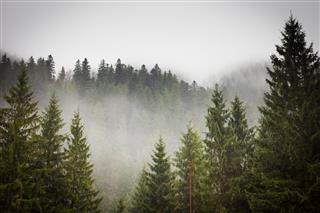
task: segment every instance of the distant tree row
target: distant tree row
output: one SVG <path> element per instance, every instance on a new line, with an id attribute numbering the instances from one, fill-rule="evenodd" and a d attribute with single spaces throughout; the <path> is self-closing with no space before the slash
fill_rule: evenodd
<path id="1" fill-rule="evenodd" d="M 167 156 L 162 138 L 155 146 L 155 150 L 152 156 L 152 163 L 142 170 L 137 186 L 128 203 L 128 212 L 301 212 L 318 212 L 320 208 L 319 200 L 320 194 L 320 69 L 320 59 L 317 54 L 313 52 L 312 44 L 307 47 L 301 25 L 291 16 L 282 33 L 282 45 L 276 45 L 277 55 L 271 55 L 272 69 L 268 68 L 269 79 L 267 81 L 270 90 L 265 95 L 264 104 L 260 109 L 262 116 L 256 131 L 248 127 L 246 117 L 245 109 L 240 99 L 236 96 L 228 110 L 225 103 L 222 92 L 217 86 L 213 92 L 211 102 L 207 112 L 206 120 L 207 134 L 202 142 L 198 133 L 190 125 L 181 138 L 182 145 L 172 162 Z"/>
<path id="2" fill-rule="evenodd" d="M 94 186 L 93 171 L 93 166 L 90 162 L 90 152 L 84 132 L 79 113 L 75 113 L 70 128 L 70 134 L 62 134 L 61 130 L 64 125 L 56 96 L 52 95 L 49 104 L 41 115 L 38 114 L 37 103 L 33 99 L 33 95 L 28 84 L 28 79 L 26 70 L 22 69 L 15 86 L 11 88 L 5 98 L 8 107 L 0 108 L 0 212 L 98 212 L 100 200 L 98 193 Z"/>
<path id="3" fill-rule="evenodd" d="M 93 91 L 99 96 L 106 94 L 112 94 L 118 92 L 122 92 L 133 98 L 140 97 L 144 97 L 147 99 L 145 104 L 152 107 L 163 100 L 159 98 L 163 97 L 164 101 L 177 99 L 181 100 L 183 106 L 189 109 L 194 105 L 204 104 L 209 95 L 209 90 L 199 86 L 195 81 L 191 84 L 179 79 L 169 71 L 162 71 L 157 64 L 149 72 L 144 64 L 140 69 L 135 69 L 129 65 L 122 64 L 119 58 L 114 67 L 102 60 L 95 76 L 91 71 L 91 68 L 86 57 L 83 61 L 77 60 L 71 75 L 68 79 L 68 75 L 63 66 L 60 72 L 56 76 L 54 59 L 50 54 L 47 59 L 40 58 L 35 62 L 34 58 L 30 57 L 26 63 L 24 60 L 18 61 L 12 60 L 3 53 L 0 64 L 0 92 L 5 93 L 16 81 L 17 75 L 22 68 L 27 70 L 28 75 L 31 80 L 31 84 L 35 91 L 44 93 L 43 96 L 45 96 L 48 89 L 48 85 L 54 85 L 59 88 L 66 84 L 71 84 L 81 97 L 92 94 Z"/>

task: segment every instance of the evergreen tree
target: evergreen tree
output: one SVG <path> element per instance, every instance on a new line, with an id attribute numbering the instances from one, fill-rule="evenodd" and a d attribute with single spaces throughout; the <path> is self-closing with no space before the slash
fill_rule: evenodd
<path id="1" fill-rule="evenodd" d="M 255 147 L 253 166 L 251 170 L 251 185 L 248 190 L 249 201 L 252 211 L 259 212 L 315 212 L 319 211 L 320 207 L 319 199 L 320 195 L 320 185 L 319 181 L 320 167 L 320 113 L 319 109 L 320 103 L 320 80 L 319 57 L 313 51 L 312 44 L 308 47 L 305 40 L 305 35 L 299 22 L 291 16 L 287 22 L 282 33 L 281 45 L 276 45 L 277 54 L 271 55 L 272 69 L 268 67 L 268 73 L 270 77 L 267 81 L 269 89 L 264 98 L 265 105 L 260 110 L 262 117 L 260 122 L 259 135 Z"/>
<path id="2" fill-rule="evenodd" d="M 71 126 L 71 136 L 68 142 L 68 148 L 65 150 L 66 156 L 65 168 L 67 173 L 67 180 L 69 193 L 68 194 L 70 201 L 70 208 L 75 212 L 99 212 L 99 204 L 101 200 L 98 196 L 98 191 L 93 187 L 94 182 L 93 175 L 93 165 L 89 162 L 90 155 L 86 137 L 84 135 L 84 128 L 78 111 L 74 116 Z"/>
<path id="3" fill-rule="evenodd" d="M 0 109 L 0 167 L 0 212 L 40 212 L 41 208 L 39 201 L 39 187 L 37 174 L 35 170 L 39 153 L 38 149 L 39 141 L 36 135 L 39 125 L 39 119 L 37 113 L 37 103 L 32 100 L 32 93 L 28 84 L 28 79 L 25 66 L 19 76 L 17 85 L 11 88 L 8 95 L 4 97 L 9 107 Z"/>
<path id="4" fill-rule="evenodd" d="M 225 208 L 230 212 L 248 212 L 250 211 L 247 200 L 245 194 L 245 190 L 246 184 L 243 174 L 247 171 L 248 167 L 249 156 L 251 156 L 252 152 L 252 146 L 253 130 L 248 127 L 246 116 L 246 112 L 244 104 L 237 95 L 231 103 L 230 117 L 229 122 L 229 126 L 232 134 L 228 149 L 229 151 L 229 164 L 227 173 L 228 183 L 228 190 L 226 193 L 226 203 L 224 203 Z"/>
<path id="5" fill-rule="evenodd" d="M 29 76 L 32 80 L 33 76 L 34 78 L 36 74 L 35 72 L 36 70 L 36 66 L 37 66 L 33 57 L 31 56 L 28 61 L 27 64 L 27 68 Z"/>
<path id="6" fill-rule="evenodd" d="M 12 80 L 9 80 L 10 77 L 14 79 L 15 78 L 14 74 L 13 76 L 10 76 L 11 67 L 11 63 L 10 58 L 9 59 L 5 53 L 3 56 L 2 54 L 0 65 L 0 89 L 4 91 L 7 89 L 8 85 L 10 85 L 11 81 Z"/>
<path id="7" fill-rule="evenodd" d="M 189 124 L 188 128 L 187 133 L 182 136 L 181 140 L 182 146 L 176 154 L 175 165 L 177 169 L 178 189 L 180 205 L 182 212 L 204 212 L 203 205 L 204 207 L 204 195 L 205 187 L 204 182 L 206 174 L 203 149 L 202 142 L 198 133 Z"/>
<path id="8" fill-rule="evenodd" d="M 172 204 L 172 191 L 173 177 L 170 168 L 170 162 L 165 151 L 165 145 L 161 137 L 158 142 L 155 146 L 154 154 L 151 156 L 153 163 L 149 165 L 150 172 L 148 174 L 149 179 L 148 184 L 149 192 L 148 196 L 149 200 L 149 208 L 150 206 L 149 212 L 155 212 L 159 213 L 172 212 L 174 208 Z"/>
<path id="9" fill-rule="evenodd" d="M 230 155 L 229 157 L 230 152 L 229 148 L 230 140 L 230 130 L 228 126 L 229 112 L 226 108 L 225 102 L 223 96 L 223 91 L 216 85 L 212 95 L 211 104 L 212 104 L 208 109 L 208 113 L 206 117 L 206 124 L 208 131 L 206 135 L 206 139 L 204 140 L 205 146 L 205 151 L 209 166 L 209 173 L 207 183 L 207 189 L 212 191 L 208 194 L 209 204 L 207 202 L 208 208 L 215 208 L 218 212 L 225 211 L 225 207 L 223 205 L 225 201 L 224 195 L 227 190 L 227 175 L 229 163 Z"/>
<path id="10" fill-rule="evenodd" d="M 63 169 L 63 162 L 64 156 L 62 148 L 65 142 L 66 136 L 60 133 L 63 126 L 63 121 L 61 117 L 61 111 L 59 109 L 58 101 L 54 93 L 50 99 L 48 107 L 46 108 L 41 120 L 41 135 L 44 140 L 41 147 L 43 151 L 42 154 L 43 165 L 43 169 L 42 180 L 44 185 L 45 195 L 41 197 L 41 204 L 45 212 L 64 212 L 67 203 L 66 190 L 67 186 L 66 179 Z"/>
<path id="11" fill-rule="evenodd" d="M 97 80 L 96 82 L 99 89 L 100 88 L 105 89 L 106 83 L 107 83 L 108 75 L 108 68 L 109 70 L 108 64 L 105 63 L 105 60 L 102 60 L 100 64 L 98 69 Z"/>
<path id="12" fill-rule="evenodd" d="M 76 62 L 73 72 L 73 79 L 76 84 L 80 84 L 81 82 L 81 66 L 79 58 Z"/>
<path id="13" fill-rule="evenodd" d="M 131 207 L 129 211 L 129 212 L 136 213 L 148 213 L 150 208 L 148 205 L 148 194 L 150 193 L 148 187 L 148 174 L 144 167 L 139 178 L 138 183 L 132 196 Z"/>
<path id="14" fill-rule="evenodd" d="M 46 63 L 45 61 L 46 65 L 46 72 L 47 72 L 46 76 L 46 80 L 49 82 L 53 82 L 55 79 L 55 65 L 52 55 L 49 55 L 47 58 Z"/>
<path id="15" fill-rule="evenodd" d="M 90 69 L 91 69 L 88 61 L 87 58 L 85 58 L 82 63 L 82 80 L 85 85 L 85 88 L 89 87 L 90 82 L 91 84 L 91 80 Z"/>
<path id="16" fill-rule="evenodd" d="M 60 72 L 58 77 L 58 81 L 63 82 L 66 80 L 66 74 L 65 69 L 63 66 Z"/>
<path id="17" fill-rule="evenodd" d="M 124 213 L 126 209 L 124 202 L 124 200 L 125 199 L 121 198 L 117 201 L 115 208 L 113 212 L 116 213 Z"/>

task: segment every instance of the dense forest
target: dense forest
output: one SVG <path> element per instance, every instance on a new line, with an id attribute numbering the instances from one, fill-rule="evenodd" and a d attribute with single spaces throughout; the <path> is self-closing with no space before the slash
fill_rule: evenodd
<path id="1" fill-rule="evenodd" d="M 281 34 L 282 38 L 265 71 L 263 65 L 255 65 L 244 71 L 232 73 L 224 77 L 213 87 L 203 88 L 195 82 L 189 83 L 180 79 L 169 70 L 164 72 L 157 64 L 149 71 L 144 64 L 138 69 L 122 63 L 119 58 L 114 66 L 102 59 L 97 72 L 93 72 L 87 59 L 77 60 L 73 70 L 56 69 L 53 57 L 20 59 L 1 52 L 0 78 L 0 212 L 295 212 L 319 212 L 320 176 L 320 59 L 311 44 L 307 44 L 301 24 L 290 15 Z"/>

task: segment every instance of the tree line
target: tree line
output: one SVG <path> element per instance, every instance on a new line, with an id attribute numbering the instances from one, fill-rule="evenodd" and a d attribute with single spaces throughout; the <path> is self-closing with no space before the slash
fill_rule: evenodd
<path id="1" fill-rule="evenodd" d="M 276 45 L 276 54 L 271 55 L 272 68 L 267 68 L 269 78 L 266 80 L 270 90 L 264 94 L 264 104 L 258 108 L 261 114 L 258 126 L 250 128 L 246 118 L 246 109 L 239 97 L 235 97 L 228 106 L 224 98 L 223 91 L 218 85 L 213 89 L 205 120 L 206 131 L 204 139 L 190 122 L 181 138 L 181 146 L 172 159 L 167 153 L 165 144 L 162 138 L 156 143 L 151 158 L 151 162 L 142 169 L 137 185 L 129 197 L 118 200 L 114 212 L 284 212 L 317 212 L 320 208 L 319 204 L 320 190 L 319 176 L 320 172 L 320 60 L 317 52 L 313 51 L 312 44 L 308 45 L 301 25 L 292 15 L 286 23 L 282 33 L 281 45 Z M 1 168 L 0 199 L 1 212 L 96 212 L 99 208 L 100 196 L 95 188 L 92 173 L 93 165 L 89 162 L 90 154 L 79 113 L 75 113 L 68 136 L 60 133 L 63 123 L 56 96 L 52 95 L 49 104 L 42 115 L 38 116 L 37 103 L 33 101 L 31 92 L 27 82 L 27 75 L 32 73 L 29 64 L 22 61 L 6 67 L 7 58 L 2 57 L 1 74 L 4 75 L 4 70 L 15 70 L 15 66 L 22 70 L 17 83 L 5 98 L 8 105 L 0 110 L 0 164 Z M 131 96 L 142 91 L 154 98 L 173 88 L 186 103 L 200 94 L 206 89 L 177 80 L 175 76 L 168 72 L 162 73 L 156 65 L 150 72 L 134 69 L 123 64 L 118 60 L 115 69 L 102 61 L 96 78 L 91 78 L 89 62 L 85 58 L 82 63 L 78 60 L 75 66 L 71 83 L 78 92 L 85 95 L 91 91 L 126 90 L 130 87 Z M 53 64 L 49 56 L 43 63 L 46 80 L 63 86 L 67 73 L 62 69 L 57 80 L 52 77 Z M 192 91 L 194 86 L 196 93 L 189 96 L 183 96 Z"/>
<path id="2" fill-rule="evenodd" d="M 121 93 L 125 94 L 132 99 L 140 98 L 145 105 L 151 109 L 158 107 L 162 101 L 166 104 L 175 103 L 179 100 L 182 107 L 186 107 L 186 111 L 196 105 L 204 104 L 210 93 L 208 89 L 200 86 L 194 81 L 190 84 L 183 80 L 178 80 L 177 76 L 170 71 L 162 71 L 157 63 L 149 72 L 144 64 L 140 69 L 136 69 L 129 65 L 123 64 L 119 58 L 115 65 L 110 65 L 103 59 L 99 65 L 96 73 L 92 73 L 91 67 L 87 58 L 82 61 L 78 59 L 75 64 L 74 69 L 70 72 L 66 71 L 63 66 L 60 72 L 56 74 L 55 65 L 52 55 L 50 55 L 45 59 L 40 57 L 36 60 L 31 56 L 27 61 L 10 59 L 5 53 L 1 56 L 0 69 L 0 90 L 3 95 L 16 81 L 19 71 L 22 67 L 26 67 L 30 82 L 33 88 L 37 93 L 42 92 L 39 97 L 47 96 L 48 84 L 58 89 L 70 88 L 78 93 L 80 97 L 93 96 L 91 95 L 99 96 L 107 94 Z"/>

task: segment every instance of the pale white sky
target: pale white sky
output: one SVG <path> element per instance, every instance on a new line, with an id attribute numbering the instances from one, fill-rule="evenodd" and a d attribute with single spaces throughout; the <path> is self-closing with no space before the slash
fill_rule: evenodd
<path id="1" fill-rule="evenodd" d="M 290 2 L 286 1 L 219 1 L 181 2 L 159 1 L 153 2 L 131 1 L 54 1 L 2 0 L 1 17 L 1 31 L 2 49 L 18 56 L 27 58 L 31 56 L 42 57 L 52 54 L 56 63 L 56 70 L 59 71 L 63 65 L 68 69 L 72 69 L 77 59 L 87 57 L 93 69 L 96 69 L 101 59 L 105 59 L 109 63 L 115 64 L 117 58 L 121 58 L 125 64 L 130 64 L 138 68 L 145 63 L 150 70 L 156 62 L 163 69 L 169 69 L 183 76 L 188 80 L 195 79 L 201 84 L 210 76 L 219 76 L 223 72 L 243 64 L 269 60 L 269 55 L 275 51 L 274 45 L 280 42 L 280 32 L 289 16 L 291 11 L 301 22 L 307 35 L 307 40 L 315 42 L 315 49 L 319 51 L 319 2 L 315 1 Z"/>

